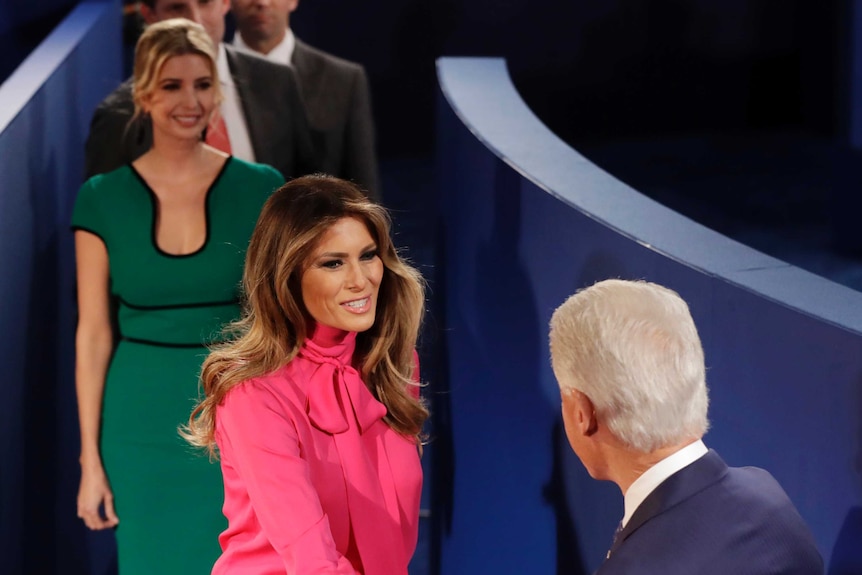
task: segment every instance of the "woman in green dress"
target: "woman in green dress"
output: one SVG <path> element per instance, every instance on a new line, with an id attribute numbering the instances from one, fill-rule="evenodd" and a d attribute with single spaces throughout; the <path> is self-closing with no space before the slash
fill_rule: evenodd
<path id="1" fill-rule="evenodd" d="M 221 100 L 214 47 L 202 26 L 178 18 L 151 25 L 143 34 L 136 48 L 134 83 L 135 114 L 147 114 L 152 122 L 153 147 L 129 165 L 87 180 L 76 199 L 72 223 L 75 234 L 79 318 L 76 336 L 76 384 L 81 434 L 81 481 L 78 498 L 78 514 L 91 529 L 116 528 L 121 575 L 207 573 L 220 553 L 217 536 L 227 526 L 221 511 L 223 488 L 219 466 L 190 450 L 177 433 L 198 399 L 197 376 L 207 349 L 224 325 L 239 316 L 238 293 L 246 247 L 262 205 L 273 190 L 283 184 L 283 177 L 271 167 L 244 162 L 204 143 L 201 136 L 217 112 Z M 118 301 L 117 322 L 111 322 L 111 299 Z"/>

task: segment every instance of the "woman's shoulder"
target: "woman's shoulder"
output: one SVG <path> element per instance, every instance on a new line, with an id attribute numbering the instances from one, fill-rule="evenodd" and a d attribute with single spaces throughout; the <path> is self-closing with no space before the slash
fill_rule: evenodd
<path id="1" fill-rule="evenodd" d="M 219 179 L 222 198 L 229 198 L 235 208 L 241 204 L 254 210 L 254 218 L 255 222 L 261 207 L 277 188 L 284 184 L 284 179 L 276 169 L 268 165 L 249 162 L 231 156 L 228 161 Z"/>
<path id="2" fill-rule="evenodd" d="M 303 401 L 291 390 L 290 380 L 279 370 L 270 374 L 255 377 L 239 382 L 231 387 L 216 407 L 216 433 L 217 441 L 223 441 L 223 434 L 233 435 L 237 433 L 248 436 L 266 435 L 273 430 L 285 431 L 284 423 L 289 423 L 297 432 L 307 426 L 304 422 L 307 418 Z"/>
<path id="3" fill-rule="evenodd" d="M 134 183 L 135 177 L 131 167 L 127 164 L 107 173 L 97 174 L 86 180 L 80 188 L 75 198 L 73 220 L 88 218 L 95 214 L 102 213 L 110 214 L 115 210 L 128 204 L 128 195 Z"/>
<path id="4" fill-rule="evenodd" d="M 267 164 L 251 162 L 232 156 L 228 161 L 229 163 L 227 167 L 232 171 L 244 177 L 250 177 L 259 178 L 262 180 L 276 182 L 276 185 L 280 185 L 285 181 L 283 175 L 275 168 Z"/>
<path id="5" fill-rule="evenodd" d="M 252 401 L 256 403 L 265 403 L 290 404 L 303 407 L 305 400 L 305 396 L 302 386 L 297 383 L 296 374 L 290 369 L 292 362 L 270 373 L 258 376 L 239 382 L 228 391 L 223 402 L 225 406 L 241 402 Z"/>
<path id="6" fill-rule="evenodd" d="M 131 164 L 126 164 L 108 172 L 93 175 L 85 181 L 82 187 L 82 191 L 86 189 L 99 191 L 106 190 L 114 190 L 118 188 L 123 188 L 128 181 L 134 177 L 134 172 L 131 167 Z"/>

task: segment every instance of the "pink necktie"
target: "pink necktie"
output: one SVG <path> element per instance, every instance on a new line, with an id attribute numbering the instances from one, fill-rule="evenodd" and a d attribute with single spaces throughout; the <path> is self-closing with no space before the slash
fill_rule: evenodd
<path id="1" fill-rule="evenodd" d="M 206 137 L 205 142 L 211 146 L 231 155 L 231 146 L 223 116 L 217 111 L 211 120 L 206 132 Z"/>

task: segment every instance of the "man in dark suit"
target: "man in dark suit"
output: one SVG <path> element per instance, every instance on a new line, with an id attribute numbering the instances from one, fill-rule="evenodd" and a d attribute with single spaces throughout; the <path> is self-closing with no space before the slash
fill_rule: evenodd
<path id="1" fill-rule="evenodd" d="M 233 42 L 238 47 L 256 52 L 275 62 L 292 66 L 298 78 L 312 132 L 312 138 L 324 172 L 359 183 L 372 197 L 379 199 L 378 173 L 369 85 L 364 68 L 360 65 L 334 56 L 312 47 L 296 38 L 289 26 L 289 16 L 297 7 L 300 0 L 232 0 L 232 11 L 238 28 Z"/>
<path id="2" fill-rule="evenodd" d="M 729 468 L 715 451 L 708 450 L 701 439 L 708 427 L 704 356 L 699 337 L 686 303 L 672 290 L 644 281 L 606 280 L 576 293 L 554 312 L 551 322 L 550 343 L 553 369 L 561 389 L 563 419 L 570 444 L 592 477 L 617 483 L 625 498 L 625 513 L 599 575 L 822 575 L 823 563 L 811 533 L 785 492 L 768 472 L 754 467 Z"/>
<path id="3" fill-rule="evenodd" d="M 219 74 L 225 99 L 221 106 L 222 133 L 227 133 L 229 143 L 221 142 L 217 145 L 239 158 L 271 165 L 289 178 L 320 170 L 294 72 L 289 68 L 235 49 L 222 43 L 225 27 L 225 15 L 230 8 L 229 0 L 144 0 L 141 6 L 142 17 L 148 23 L 175 17 L 184 17 L 203 25 L 217 47 Z M 140 117 L 130 124 L 133 114 L 132 83 L 129 79 L 107 97 L 97 108 L 92 119 L 85 153 L 87 177 L 112 170 L 137 158 L 150 148 L 152 141 L 151 123 Z"/>

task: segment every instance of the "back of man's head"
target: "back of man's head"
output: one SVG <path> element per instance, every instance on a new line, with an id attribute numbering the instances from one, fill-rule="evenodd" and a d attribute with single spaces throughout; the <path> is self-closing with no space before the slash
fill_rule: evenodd
<path id="1" fill-rule="evenodd" d="M 642 281 L 605 280 L 576 293 L 557 309 L 552 317 L 550 339 L 553 368 L 561 390 L 577 389 L 590 399 L 598 417 L 618 440 L 631 449 L 647 453 L 704 435 L 708 426 L 707 415 L 708 401 L 703 350 L 697 331 L 687 305 L 676 292 L 656 284 Z"/>

